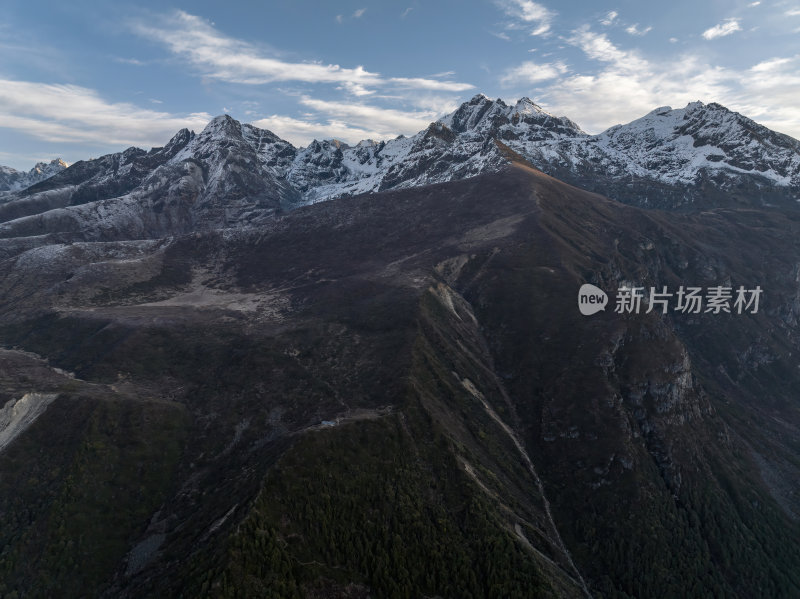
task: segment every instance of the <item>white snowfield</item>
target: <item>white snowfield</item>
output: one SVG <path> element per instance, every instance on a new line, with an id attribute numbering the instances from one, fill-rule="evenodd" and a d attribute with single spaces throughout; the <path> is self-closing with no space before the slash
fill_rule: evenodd
<path id="1" fill-rule="evenodd" d="M 0 451 L 4 450 L 12 441 L 29 427 L 47 408 L 56 398 L 58 394 L 52 393 L 39 393 L 34 392 L 23 395 L 21 399 L 8 401 L 3 408 L 0 408 Z"/>

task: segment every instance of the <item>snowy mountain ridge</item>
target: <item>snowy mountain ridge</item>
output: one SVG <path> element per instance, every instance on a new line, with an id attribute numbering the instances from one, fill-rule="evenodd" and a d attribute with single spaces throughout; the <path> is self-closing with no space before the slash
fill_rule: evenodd
<path id="1" fill-rule="evenodd" d="M 334 184 L 304 180 L 304 200 L 309 202 L 349 193 L 357 193 L 450 180 L 493 169 L 505 161 L 493 141 L 500 142 L 548 174 L 632 204 L 651 205 L 652 188 L 673 188 L 669 198 L 655 198 L 657 207 L 675 208 L 692 204 L 710 179 L 714 180 L 720 192 L 741 187 L 764 192 L 773 188 L 800 189 L 800 142 L 762 126 L 717 104 L 692 103 L 683 108 L 661 107 L 626 125 L 617 125 L 598 135 L 590 135 L 566 117 L 555 117 L 524 97 L 513 106 L 478 95 L 455 111 L 411 138 L 399 138 L 374 147 L 370 153 L 361 148 L 317 146 L 317 153 L 335 157 L 337 150 L 342 156 L 335 162 L 344 168 Z"/>
<path id="2" fill-rule="evenodd" d="M 255 225 L 288 209 L 337 197 L 445 182 L 503 169 L 511 159 L 522 160 L 563 181 L 638 206 L 684 210 L 722 206 L 795 205 L 800 198 L 800 142 L 762 126 L 718 104 L 692 103 L 681 109 L 661 107 L 626 125 L 617 125 L 598 135 L 589 135 L 569 118 L 553 116 L 526 97 L 511 105 L 479 94 L 450 114 L 412 136 L 377 142 L 368 139 L 352 146 L 335 140 L 316 141 L 300 149 L 271 132 L 223 115 L 212 119 L 200 134 L 182 129 L 164 146 L 146 151 L 136 148 L 71 165 L 54 164 L 54 175 L 29 187 L 0 196 L 0 255 L 10 255 L 56 241 L 148 239 L 200 230 Z"/>
<path id="3" fill-rule="evenodd" d="M 462 178 L 498 169 L 508 160 L 498 141 L 544 172 L 627 203 L 674 209 L 693 205 L 711 184 L 719 195 L 740 189 L 758 196 L 757 202 L 770 203 L 776 187 L 800 199 L 800 141 L 770 130 L 716 103 L 693 102 L 682 108 L 661 107 L 626 125 L 617 125 L 597 135 L 589 135 L 567 117 L 555 117 L 525 97 L 512 106 L 480 94 L 416 135 L 380 142 L 365 140 L 352 147 L 332 140 L 318 141 L 296 151 L 290 164 L 291 151 L 285 144 L 280 147 L 284 162 L 272 162 L 277 176 L 285 178 L 301 195 L 301 203 L 311 203 L 344 195 L 410 187 Z"/>
<path id="4" fill-rule="evenodd" d="M 4 192 L 11 192 L 23 190 L 60 172 L 70 166 L 58 157 L 48 162 L 38 162 L 29 172 L 23 172 L 7 166 L 0 166 L 0 194 Z"/>

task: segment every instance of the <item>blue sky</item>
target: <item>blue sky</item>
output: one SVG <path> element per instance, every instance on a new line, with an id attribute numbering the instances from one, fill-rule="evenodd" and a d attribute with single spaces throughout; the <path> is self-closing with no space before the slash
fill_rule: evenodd
<path id="1" fill-rule="evenodd" d="M 118 3 L 81 0 L 70 2 L 3 0 L 0 24 L 0 163 L 27 171 L 37 161 L 60 156 L 69 163 L 136 145 L 145 148 L 164 144 L 182 126 L 199 131 L 211 117 L 224 113 L 269 129 L 298 145 L 330 136 L 352 143 L 364 138 L 383 139 L 414 133 L 479 92 L 509 102 L 526 95 L 554 114 L 568 116 L 591 134 L 634 119 L 661 105 L 680 107 L 691 101 L 718 102 L 774 129 L 800 137 L 800 0 L 703 0 L 650 3 L 629 1 L 429 0 L 314 2 L 306 0 L 266 2 L 215 1 Z"/>

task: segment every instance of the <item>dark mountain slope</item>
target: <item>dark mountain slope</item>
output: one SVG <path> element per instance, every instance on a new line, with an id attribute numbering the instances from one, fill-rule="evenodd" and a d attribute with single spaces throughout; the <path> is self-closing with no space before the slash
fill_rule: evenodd
<path id="1" fill-rule="evenodd" d="M 721 210 L 684 216 L 632 208 L 577 189 L 518 164 L 498 174 L 304 207 L 252 229 L 201 232 L 162 241 L 64 244 L 30 250 L 0 262 L 0 340 L 9 350 L 2 381 L 6 398 L 17 399 L 25 393 L 58 393 L 52 404 L 0 456 L 0 507 L 13 525 L 3 528 L 2 593 L 79 595 L 90 589 L 111 596 L 295 596 L 596 597 L 667 596 L 792 597 L 800 590 L 798 404 L 796 399 L 798 214 L 774 210 Z M 711 286 L 729 283 L 765 289 L 758 314 L 614 314 L 613 294 L 625 281 L 644 286 Z M 587 318 L 578 313 L 576 295 L 583 282 L 592 282 L 613 295 L 607 311 Z M 157 427 L 89 425 L 79 401 L 95 410 L 130 409 L 141 416 L 109 419 Z M 60 515 L 80 500 L 88 517 L 84 534 L 58 525 Z M 76 579 L 68 549 L 79 544 L 83 562 L 102 552 L 103 560 Z M 136 486 L 151 501 L 123 511 L 116 490 Z M 19 349 L 37 352 L 78 379 L 51 370 Z M 135 450 L 137 438 L 154 440 L 147 448 L 163 459 Z M 35 464 L 42 474 L 18 475 L 23 464 Z M 105 544 L 103 532 L 114 529 L 117 541 Z M 128 448 L 109 461 L 108 447 Z M 27 504 L 16 497 L 53 498 Z M 62 442 L 54 430 L 74 431 Z M 34 366 L 54 379 L 29 374 Z"/>

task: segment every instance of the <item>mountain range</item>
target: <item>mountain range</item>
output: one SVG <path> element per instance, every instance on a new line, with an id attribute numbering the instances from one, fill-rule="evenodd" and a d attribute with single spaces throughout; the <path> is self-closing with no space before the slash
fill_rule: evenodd
<path id="1" fill-rule="evenodd" d="M 517 156 L 544 172 L 571 184 L 635 206 L 683 210 L 725 206 L 795 205 L 800 198 L 800 142 L 770 130 L 717 104 L 692 103 L 682 109 L 658 108 L 640 119 L 593 136 L 585 133 L 570 119 L 552 116 L 524 97 L 512 107 L 478 94 L 455 111 L 415 135 L 378 143 L 369 140 L 350 146 L 334 140 L 316 141 L 301 150 L 271 133 L 222 115 L 212 120 L 200 134 L 181 129 L 164 147 L 145 151 L 137 148 L 64 167 L 58 160 L 28 176 L 29 181 L 49 173 L 51 177 L 3 197 L 0 207 L 0 239 L 56 235 L 63 239 L 127 239 L 152 238 L 195 230 L 252 224 L 298 206 L 348 195 L 406 188 L 461 179 L 487 172 L 497 172 Z"/>
<path id="2" fill-rule="evenodd" d="M 198 134 L 182 129 L 162 148 L 128 150 L 72 165 L 44 180 L 0 198 L 0 596 L 123 597 L 677 597 L 788 598 L 800 596 L 800 215 L 798 188 L 800 143 L 715 104 L 660 109 L 595 136 L 523 99 L 512 106 L 479 95 L 414 136 L 350 146 L 329 140 L 298 149 L 273 134 L 221 115 Z M 740 287 L 763 290 L 757 310 L 661 310 L 647 296 L 690 288 L 734 290 Z M 586 317 L 578 310 L 579 290 L 589 283 L 611 296 L 605 310 Z M 641 311 L 615 310 L 620 289 L 646 289 Z"/>

